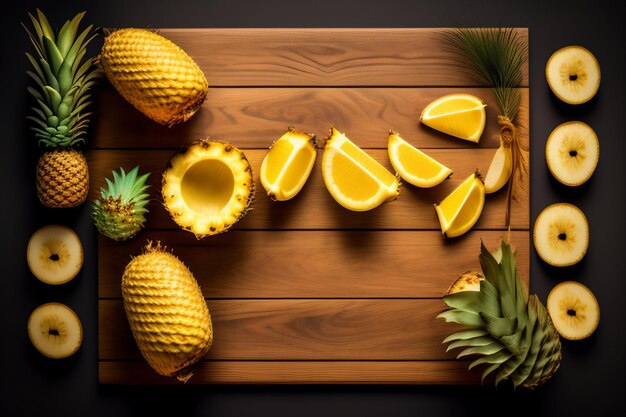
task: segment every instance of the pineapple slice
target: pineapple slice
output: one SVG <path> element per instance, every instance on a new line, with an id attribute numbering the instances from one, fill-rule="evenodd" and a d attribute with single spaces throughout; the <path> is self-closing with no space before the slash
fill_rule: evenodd
<path id="1" fill-rule="evenodd" d="M 162 195 L 166 207 L 174 221 L 182 228 L 195 234 L 198 239 L 226 231 L 246 214 L 254 197 L 254 184 L 251 167 L 243 152 L 231 144 L 207 140 L 203 140 L 184 151 L 172 157 L 163 176 Z"/>

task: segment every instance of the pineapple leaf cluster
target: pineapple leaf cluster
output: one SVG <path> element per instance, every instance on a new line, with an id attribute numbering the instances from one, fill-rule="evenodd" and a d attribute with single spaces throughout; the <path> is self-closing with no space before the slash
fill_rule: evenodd
<path id="1" fill-rule="evenodd" d="M 450 48 L 463 59 L 462 65 L 468 69 L 473 77 L 483 84 L 492 87 L 500 112 L 513 122 L 518 112 L 521 100 L 520 90 L 516 88 L 522 84 L 522 69 L 527 57 L 527 48 L 513 28 L 461 28 L 444 33 L 444 39 Z"/>
<path id="2" fill-rule="evenodd" d="M 536 295 L 529 296 L 527 287 L 521 280 L 516 265 L 514 253 L 508 243 L 503 242 L 501 248 L 502 257 L 500 262 L 481 244 L 480 262 L 485 279 L 480 280 L 480 291 L 462 291 L 449 294 L 444 297 L 444 301 L 449 308 L 438 316 L 449 322 L 461 324 L 466 328 L 446 338 L 443 343 L 449 343 L 448 350 L 462 348 L 457 358 L 468 357 L 476 358 L 469 364 L 469 369 L 482 365 L 487 365 L 482 374 L 483 381 L 489 375 L 495 372 L 495 383 L 499 384 L 502 380 L 510 380 L 514 387 L 534 388 L 542 384 L 556 372 L 560 364 L 561 356 L 561 345 L 559 336 L 552 323 L 545 308 Z"/>
<path id="3" fill-rule="evenodd" d="M 35 54 L 25 53 L 33 69 L 26 72 L 34 81 L 37 88 L 29 86 L 28 90 L 37 102 L 37 106 L 32 107 L 34 114 L 27 117 L 35 124 L 31 127 L 40 143 L 52 148 L 68 148 L 84 142 L 84 136 L 92 113 L 85 111 L 90 103 L 90 90 L 99 75 L 99 71 L 94 67 L 95 57 L 85 59 L 88 44 L 95 38 L 92 24 L 79 33 L 79 25 L 85 13 L 80 13 L 70 20 L 66 21 L 56 35 L 45 16 L 38 8 L 36 17 L 29 13 L 32 24 L 33 32 L 24 25 L 35 50 Z"/>

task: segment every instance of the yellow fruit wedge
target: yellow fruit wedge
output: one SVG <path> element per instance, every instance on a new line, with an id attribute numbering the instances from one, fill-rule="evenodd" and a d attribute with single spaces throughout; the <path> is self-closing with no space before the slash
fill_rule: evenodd
<path id="1" fill-rule="evenodd" d="M 500 146 L 495 153 L 487 172 L 485 179 L 485 193 L 488 194 L 493 193 L 501 189 L 508 181 L 511 175 L 512 169 L 512 159 L 511 148 L 510 146 L 506 146 L 501 142 Z"/>
<path id="2" fill-rule="evenodd" d="M 451 175 L 454 172 L 450 169 L 411 145 L 400 137 L 396 132 L 390 131 L 388 139 L 388 152 L 391 164 L 402 179 L 413 185 L 423 188 L 430 188 L 439 184 Z"/>
<path id="3" fill-rule="evenodd" d="M 479 173 L 477 171 L 470 176 L 440 203 L 434 205 L 440 224 L 443 236 L 449 238 L 460 236 L 470 230 L 478 220 L 481 214 L 484 205 L 485 195 L 484 185 Z"/>
<path id="4" fill-rule="evenodd" d="M 397 177 L 391 173 L 387 169 L 356 145 L 343 134 L 332 127 L 324 151 L 322 161 L 322 173 L 325 184 L 329 192 L 338 203 L 349 210 L 358 211 L 365 211 L 370 210 L 385 202 L 394 200 L 399 195 L 399 182 Z"/>
<path id="5" fill-rule="evenodd" d="M 474 142 L 478 142 L 481 136 L 485 126 L 486 115 L 485 110 L 486 105 L 482 100 L 475 96 L 468 94 L 451 94 L 440 97 L 429 104 L 424 109 L 420 117 L 420 122 L 434 129 L 458 138 Z"/>
<path id="6" fill-rule="evenodd" d="M 260 181 L 271 200 L 285 201 L 295 197 L 305 184 L 312 170 L 316 157 L 315 136 L 294 129 L 290 127 L 269 149 L 262 162 L 260 170 Z"/>

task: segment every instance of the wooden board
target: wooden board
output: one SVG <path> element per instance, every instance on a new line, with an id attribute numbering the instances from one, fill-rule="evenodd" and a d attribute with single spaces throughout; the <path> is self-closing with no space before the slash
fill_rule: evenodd
<path id="1" fill-rule="evenodd" d="M 185 49 L 202 66 L 211 87 L 203 107 L 189 122 L 168 129 L 142 116 L 106 84 L 98 91 L 98 115 L 88 155 L 92 200 L 113 169 L 140 166 L 151 173 L 152 200 L 146 229 L 130 242 L 116 243 L 100 236 L 98 246 L 99 382 L 110 384 L 168 384 L 176 381 L 156 375 L 143 360 L 133 340 L 123 310 L 120 283 L 124 267 L 148 239 L 160 240 L 187 264 L 199 282 L 211 312 L 215 333 L 215 343 L 188 383 L 360 383 L 471 384 L 480 382 L 480 371 L 467 372 L 467 362 L 456 360 L 440 342 L 457 327 L 435 318 L 445 307 L 440 298 L 460 272 L 478 268 L 479 240 L 494 248 L 504 234 L 505 192 L 487 196 L 484 211 L 473 230 L 460 238 L 443 240 L 432 203 L 441 200 L 477 168 L 485 174 L 498 143 L 497 107 L 490 89 L 480 87 L 462 73 L 439 39 L 443 29 L 164 29 L 159 31 Z M 176 227 L 161 204 L 159 183 L 166 164 L 175 151 L 207 135 L 243 148 L 251 163 L 258 189 L 253 210 L 228 233 L 199 240 Z M 392 129 L 455 171 L 453 176 L 438 187 L 425 190 L 403 184 L 399 199 L 366 213 L 353 213 L 339 206 L 325 189 L 320 170 L 323 141 L 332 124 L 390 169 L 386 150 L 387 130 Z M 318 135 L 318 160 L 308 182 L 296 198 L 283 204 L 269 201 L 258 181 L 259 168 L 267 148 L 289 125 Z M 482 97 L 487 103 L 487 125 L 479 145 L 452 138 L 420 125 L 416 120 L 424 106 L 441 95 L 462 91 Z M 529 283 L 529 184 L 526 180 L 522 194 L 513 202 L 511 241 L 516 248 L 521 277 Z M 522 144 L 528 148 L 529 108 L 528 69 L 525 65 L 519 119 Z M 516 29 L 526 43 L 528 29 Z"/>

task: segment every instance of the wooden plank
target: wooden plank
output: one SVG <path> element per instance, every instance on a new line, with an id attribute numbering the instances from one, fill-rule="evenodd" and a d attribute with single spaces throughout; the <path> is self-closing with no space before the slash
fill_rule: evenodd
<path id="1" fill-rule="evenodd" d="M 151 121 L 136 110 L 111 88 L 102 87 L 98 93 L 98 109 L 93 138 L 89 142 L 89 148 L 179 148 L 203 137 L 209 136 L 230 142 L 241 148 L 266 148 L 291 125 L 317 135 L 319 145 L 323 144 L 331 125 L 346 133 L 355 143 L 364 148 L 387 148 L 387 131 L 392 128 L 420 148 L 454 148 L 499 147 L 498 126 L 496 120 L 498 108 L 491 90 L 484 88 L 210 88 L 207 98 L 200 110 L 189 122 L 169 128 Z M 423 109 L 435 99 L 450 93 L 469 93 L 481 98 L 487 103 L 487 124 L 478 145 L 449 136 L 419 124 L 418 119 Z M 518 120 L 522 128 L 520 138 L 524 146 L 528 146 L 528 88 L 523 88 L 521 107 Z"/>
<path id="2" fill-rule="evenodd" d="M 341 384 L 423 384 L 434 385 L 451 384 L 474 385 L 480 383 L 480 371 L 477 367 L 471 371 L 467 371 L 468 361 L 449 361 L 444 361 L 317 361 L 295 362 L 257 361 L 204 361 L 199 363 L 187 385 L 204 384 L 320 384 L 328 383 Z M 166 384 L 181 385 L 179 381 L 174 378 L 163 377 L 157 374 L 144 361 L 99 361 L 99 382 L 105 384 Z"/>
<path id="3" fill-rule="evenodd" d="M 199 28 L 195 29 L 159 29 L 160 33 L 177 44 L 193 57 L 206 75 L 210 85 L 221 86 L 477 86 L 476 82 L 459 70 L 455 55 L 444 47 L 441 37 L 444 28 L 401 28 L 351 29 L 323 28 L 307 29 L 277 28 L 267 29 L 257 28 L 235 29 Z M 524 43 L 528 44 L 528 28 L 518 28 L 517 32 Z M 528 86 L 528 63 L 523 66 L 522 86 Z"/>
<path id="4" fill-rule="evenodd" d="M 461 240 L 444 241 L 438 232 L 420 231 L 347 231 L 338 233 L 319 231 L 235 231 L 198 241 L 190 233 L 183 231 L 147 232 L 128 242 L 117 243 L 101 236 L 99 247 L 99 298 L 121 298 L 120 279 L 131 256 L 139 255 L 147 240 L 160 240 L 176 254 L 190 269 L 198 281 L 205 297 L 213 299 L 278 298 L 431 298 L 441 297 L 460 274 L 469 269 L 480 270 L 478 257 L 481 238 L 488 248 L 496 248 L 504 232 L 498 231 L 471 232 Z M 511 241 L 517 250 L 517 259 L 522 279 L 528 284 L 529 268 L 529 233 L 525 231 L 511 232 Z"/>
<path id="5" fill-rule="evenodd" d="M 131 335 L 120 298 L 120 281 L 124 266 L 148 239 L 161 239 L 187 264 L 198 279 L 212 314 L 216 344 L 197 368 L 191 384 L 232 383 L 370 383 L 479 384 L 481 370 L 467 371 L 468 362 L 454 360 L 455 352 L 446 353 L 443 338 L 460 327 L 435 318 L 445 307 L 440 296 L 463 270 L 478 269 L 479 240 L 494 248 L 504 234 L 505 190 L 488 197 L 480 220 L 468 235 L 448 241 L 442 239 L 432 202 L 441 200 L 476 168 L 485 174 L 499 141 L 493 93 L 466 76 L 441 42 L 441 29 L 164 29 L 159 31 L 185 49 L 200 64 L 212 88 L 200 111 L 189 122 L 170 128 L 162 127 L 137 112 L 105 83 L 99 87 L 97 117 L 88 153 L 91 181 L 90 199 L 94 199 L 111 170 L 141 164 L 143 172 L 151 171 L 152 199 L 147 227 L 133 241 L 118 243 L 99 236 L 99 381 L 114 384 L 166 384 L 179 382 L 159 376 L 143 361 Z M 366 213 L 356 213 L 341 208 L 324 188 L 319 159 L 302 193 L 290 202 L 276 203 L 267 199 L 258 179 L 259 168 L 268 146 L 290 125 L 317 134 L 320 149 L 332 124 L 390 169 L 386 150 L 387 132 L 390 128 L 455 171 L 454 177 L 427 191 L 404 184 L 399 199 Z M 230 142 L 246 151 L 256 176 L 257 194 L 253 210 L 228 233 L 200 240 L 174 224 L 160 202 L 160 176 L 172 153 L 200 138 L 207 137 Z M 487 125 L 479 145 L 455 139 L 418 124 L 417 116 L 429 102 L 447 93 L 470 92 L 487 101 Z M 529 182 L 513 205 L 511 241 L 518 250 L 517 261 L 523 278 L 528 283 L 530 248 Z M 528 67 L 526 63 L 521 87 L 520 136 L 523 146 L 529 147 L 529 110 Z M 515 29 L 527 44 L 528 29 Z"/>
<path id="6" fill-rule="evenodd" d="M 446 346 L 441 343 L 448 335 L 461 328 L 456 325 L 446 323 L 435 316 L 446 309 L 442 299 L 307 299 L 303 300 L 207 300 L 213 323 L 215 339 L 213 345 L 206 358 L 212 360 L 431 360 L 454 359 L 458 352 L 446 352 Z M 107 360 L 140 359 L 141 355 L 132 337 L 121 299 L 99 300 L 99 358 Z"/>
<path id="7" fill-rule="evenodd" d="M 398 199 L 367 212 L 353 212 L 345 209 L 335 202 L 325 187 L 321 172 L 322 151 L 318 152 L 318 159 L 305 186 L 298 196 L 288 202 L 273 202 L 266 196 L 258 178 L 259 168 L 267 150 L 245 150 L 246 155 L 250 161 L 257 186 L 257 192 L 252 211 L 233 227 L 240 230 L 263 229 L 420 229 L 440 230 L 433 203 L 442 200 L 469 175 L 478 168 L 482 173 L 486 173 L 494 153 L 494 149 L 475 149 L 471 151 L 459 149 L 433 150 L 427 153 L 456 171 L 453 176 L 436 187 L 429 189 L 419 189 L 408 184 L 403 185 Z M 92 150 L 87 153 L 91 179 L 89 199 L 95 199 L 106 178 L 111 176 L 111 171 L 120 167 L 131 169 L 136 165 L 142 165 L 142 172 L 153 172 L 149 182 L 153 186 L 152 194 L 155 201 L 149 205 L 150 212 L 146 226 L 152 229 L 178 229 L 161 203 L 160 189 L 161 174 L 174 151 L 164 150 L 128 150 L 124 151 L 104 150 Z M 506 209 L 506 188 L 497 193 L 487 196 L 484 209 L 475 229 L 503 229 Z M 512 204 L 512 229 L 529 229 L 529 201 L 528 184 L 525 183 L 525 192 Z M 388 168 L 392 169 L 386 150 L 367 150 L 372 156 Z"/>

